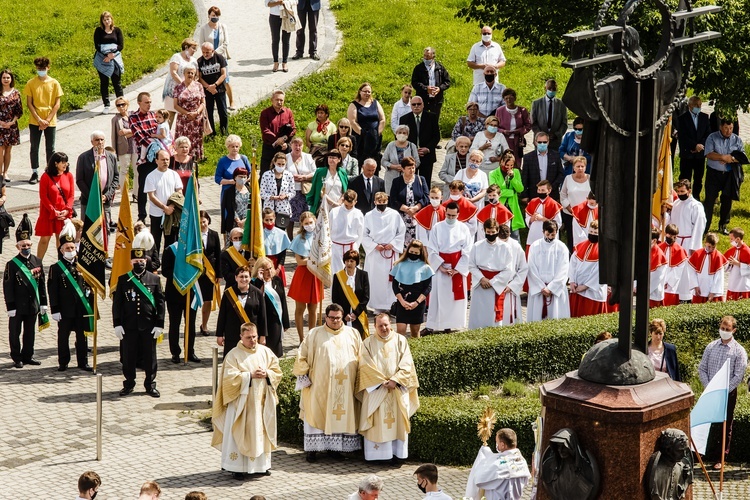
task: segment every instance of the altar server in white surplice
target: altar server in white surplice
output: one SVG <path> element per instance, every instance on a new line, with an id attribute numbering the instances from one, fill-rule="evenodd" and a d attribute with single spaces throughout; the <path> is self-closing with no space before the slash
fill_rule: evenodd
<path id="1" fill-rule="evenodd" d="M 558 230 L 558 224 L 553 220 L 545 220 L 543 224 L 543 238 L 534 242 L 529 249 L 528 260 L 528 283 L 529 287 L 527 303 L 527 322 L 537 321 L 547 319 L 568 318 L 570 315 L 567 285 L 569 268 L 569 254 L 566 245 L 556 238 Z"/>
<path id="2" fill-rule="evenodd" d="M 332 246 L 332 256 L 331 265 L 332 273 L 335 274 L 344 268 L 343 255 L 347 250 L 355 250 L 359 251 L 359 247 L 362 241 L 364 230 L 364 217 L 361 211 L 355 207 L 357 199 L 357 194 L 352 190 L 347 190 L 344 195 L 343 204 L 331 210 L 329 215 Z"/>
<path id="3" fill-rule="evenodd" d="M 498 453 L 493 453 L 487 445 L 481 447 L 470 473 L 464 497 L 477 499 L 483 497 L 487 500 L 521 500 L 524 488 L 528 483 L 531 475 L 527 464 L 517 447 L 517 440 L 516 433 L 511 429 L 505 428 L 498 431 L 496 435 L 496 444 Z"/>
<path id="4" fill-rule="evenodd" d="M 469 267 L 472 278 L 472 299 L 467 328 L 471 329 L 501 325 L 504 316 L 505 294 L 510 292 L 508 285 L 516 273 L 513 265 L 514 255 L 509 245 L 498 238 L 500 225 L 496 219 L 490 218 L 483 222 L 484 239 L 475 244 L 471 250 L 469 260 Z"/>

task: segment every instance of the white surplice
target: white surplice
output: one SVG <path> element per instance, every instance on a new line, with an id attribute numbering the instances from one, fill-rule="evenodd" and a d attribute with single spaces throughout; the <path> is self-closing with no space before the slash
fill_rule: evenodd
<path id="1" fill-rule="evenodd" d="M 673 206 L 666 223 L 671 223 L 677 225 L 679 232 L 677 237 L 677 241 L 689 254 L 694 251 L 702 247 L 703 242 L 702 238 L 706 225 L 706 217 L 704 208 L 701 202 L 690 196 L 687 200 L 683 201 L 678 199 L 673 202 Z"/>
<path id="2" fill-rule="evenodd" d="M 523 322 L 521 295 L 524 284 L 527 280 L 528 268 L 525 251 L 521 246 L 519 242 L 511 237 L 504 241 L 508 244 L 512 254 L 513 261 L 512 266 L 514 274 L 508 284 L 511 293 L 506 294 L 504 306 L 503 325 L 510 325 Z"/>
<path id="3" fill-rule="evenodd" d="M 568 274 L 570 282 L 579 285 L 584 285 L 589 288 L 581 292 L 576 292 L 581 296 L 599 302 L 606 302 L 607 298 L 607 285 L 599 283 L 599 261 L 584 261 L 579 258 L 576 252 L 571 255 Z"/>
<path id="4" fill-rule="evenodd" d="M 697 286 L 694 281 L 691 287 L 691 275 L 688 269 L 689 265 L 687 259 L 677 266 L 673 266 L 669 264 L 672 260 L 671 254 L 673 247 L 667 244 L 663 250 L 668 263 L 664 278 L 664 289 L 665 293 L 675 294 L 679 294 L 679 300 L 691 300 L 692 294 L 692 287 Z"/>
<path id="5" fill-rule="evenodd" d="M 570 314 L 569 299 L 567 285 L 569 266 L 569 254 L 566 245 L 556 238 L 550 242 L 540 239 L 531 245 L 528 256 L 528 287 L 527 310 L 527 322 L 543 320 L 543 309 L 546 301 L 547 314 L 545 319 L 569 318 Z M 550 297 L 544 297 L 541 292 L 544 287 L 548 289 L 553 293 Z"/>
<path id="6" fill-rule="evenodd" d="M 484 490 L 484 497 L 488 500 L 520 500 L 531 475 L 523 457 L 517 448 L 494 454 L 488 446 L 482 446 L 471 469 L 464 496 L 476 500 L 481 498 L 480 490 Z"/>
<path id="7" fill-rule="evenodd" d="M 367 213 L 364 218 L 364 230 L 362 244 L 366 253 L 364 268 L 369 274 L 370 294 L 369 308 L 378 311 L 387 311 L 396 299 L 392 289 L 392 284 L 389 278 L 393 264 L 399 257 L 404 245 L 405 227 L 403 220 L 397 211 L 387 207 L 383 213 L 376 209 Z M 392 244 L 393 250 L 380 252 L 376 250 L 376 245 Z"/>
<path id="8" fill-rule="evenodd" d="M 348 211 L 345 206 L 341 205 L 333 209 L 329 214 L 331 242 L 332 242 L 332 254 L 331 267 L 333 275 L 344 268 L 343 255 L 348 250 L 353 249 L 358 251 L 363 238 L 364 228 L 364 216 L 360 210 L 354 207 Z"/>
<path id="9" fill-rule="evenodd" d="M 502 319 L 495 322 L 495 306 L 496 294 L 501 295 L 515 275 L 514 253 L 509 244 L 498 239 L 493 244 L 484 239 L 474 245 L 470 252 L 469 259 L 469 268 L 472 278 L 472 292 L 468 323 L 468 329 L 502 325 Z M 492 279 L 488 278 L 493 287 L 485 289 L 480 286 L 480 281 L 484 276 L 481 270 L 495 272 L 499 272 Z"/>

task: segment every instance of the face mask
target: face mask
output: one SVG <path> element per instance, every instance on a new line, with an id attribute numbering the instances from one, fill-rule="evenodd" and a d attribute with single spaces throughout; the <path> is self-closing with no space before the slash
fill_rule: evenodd
<path id="1" fill-rule="evenodd" d="M 539 143 L 541 144 L 537 144 L 537 151 L 540 153 L 546 153 L 548 149 L 548 144 L 544 143 Z"/>
<path id="2" fill-rule="evenodd" d="M 452 219 L 446 218 L 445 220 L 448 225 L 452 226 L 456 223 L 457 219 Z"/>
<path id="3" fill-rule="evenodd" d="M 240 251 L 242 243 L 241 241 L 233 241 L 232 244 L 234 248 L 238 251 Z"/>
<path id="4" fill-rule="evenodd" d="M 272 230 L 274 228 L 274 224 L 273 223 L 269 224 L 265 224 L 265 222 L 263 225 L 265 229 Z"/>
<path id="5" fill-rule="evenodd" d="M 489 199 L 488 197 L 488 203 L 492 205 L 497 204 L 499 200 L 497 198 Z"/>
<path id="6" fill-rule="evenodd" d="M 545 200 L 547 198 L 548 194 L 546 193 L 538 193 L 538 197 L 542 200 Z"/>
<path id="7" fill-rule="evenodd" d="M 437 199 L 430 199 L 430 202 L 432 206 L 436 208 L 441 204 L 441 200 Z"/>
<path id="8" fill-rule="evenodd" d="M 98 491 L 95 491 L 91 496 L 91 500 L 94 500 L 96 497 L 98 493 Z"/>
<path id="9" fill-rule="evenodd" d="M 679 194 L 678 197 L 678 199 L 682 201 L 686 201 L 688 199 L 689 195 L 690 194 Z"/>
<path id="10" fill-rule="evenodd" d="M 305 231 L 309 233 L 314 231 L 314 224 L 306 224 L 302 227 L 304 227 Z"/>
<path id="11" fill-rule="evenodd" d="M 588 236 L 588 240 L 592 243 L 598 243 L 599 239 L 598 240 L 598 235 L 589 234 Z"/>
<path id="12" fill-rule="evenodd" d="M 731 244 L 730 245 L 736 248 L 740 246 L 740 243 L 737 241 L 733 241 L 729 243 Z"/>
<path id="13" fill-rule="evenodd" d="M 420 260 L 420 255 L 418 254 L 407 253 L 407 258 L 412 261 Z"/>
<path id="14" fill-rule="evenodd" d="M 488 242 L 493 242 L 497 239 L 498 235 L 498 233 L 494 233 L 496 234 L 486 234 L 485 236 Z"/>
<path id="15" fill-rule="evenodd" d="M 487 131 L 490 133 L 497 133 L 498 129 L 498 127 L 496 126 L 487 126 Z"/>
<path id="16" fill-rule="evenodd" d="M 28 257 L 31 253 L 31 248 L 25 248 L 20 250 L 21 255 L 25 256 L 23 257 Z"/>
<path id="17" fill-rule="evenodd" d="M 665 242 L 669 245 L 673 245 L 675 242 L 675 238 L 673 237 L 665 237 Z"/>
<path id="18" fill-rule="evenodd" d="M 423 63 L 427 66 L 431 66 L 433 60 L 423 58 Z"/>
<path id="19" fill-rule="evenodd" d="M 275 166 L 274 168 L 277 173 L 281 173 L 285 171 L 286 170 L 286 166 Z"/>
<path id="20" fill-rule="evenodd" d="M 725 331 L 720 329 L 719 332 L 719 334 L 722 340 L 729 340 L 732 338 L 733 334 L 733 333 L 729 331 Z"/>
<path id="21" fill-rule="evenodd" d="M 450 197 L 450 199 L 454 201 L 458 201 L 461 197 L 461 195 L 459 194 L 451 194 Z"/>
<path id="22" fill-rule="evenodd" d="M 708 253 L 712 253 L 713 251 L 714 250 L 708 247 L 704 247 L 705 252 Z"/>
<path id="23" fill-rule="evenodd" d="M 546 92 L 546 96 L 551 99 L 555 97 L 557 92 L 556 91 L 548 90 Z"/>
<path id="24" fill-rule="evenodd" d="M 380 205 L 376 205 L 376 209 L 381 212 L 384 212 L 387 206 L 388 205 L 382 204 L 378 204 Z"/>
<path id="25" fill-rule="evenodd" d="M 133 270 L 136 274 L 140 274 L 144 272 L 145 270 L 145 263 L 139 262 L 133 264 Z"/>
<path id="26" fill-rule="evenodd" d="M 495 78 L 495 74 L 484 74 L 485 81 L 489 83 L 494 82 L 496 77 Z"/>
<path id="27" fill-rule="evenodd" d="M 488 42 L 492 41 L 492 35 L 490 34 L 483 34 L 482 37 L 482 41 L 484 42 Z"/>
<path id="28" fill-rule="evenodd" d="M 76 256 L 76 252 L 74 251 L 70 251 L 68 252 L 63 252 L 63 256 L 68 260 L 72 261 L 75 257 Z"/>
<path id="29" fill-rule="evenodd" d="M 242 186 L 246 183 L 247 179 L 238 177 L 235 182 L 238 186 Z"/>
<path id="30" fill-rule="evenodd" d="M 597 208 L 597 204 L 595 203 L 587 203 L 588 208 L 593 209 Z"/>
<path id="31" fill-rule="evenodd" d="M 581 130 L 574 129 L 575 135 L 579 137 L 582 136 L 583 132 L 582 128 Z"/>
<path id="32" fill-rule="evenodd" d="M 692 113 L 697 116 L 700 113 L 701 109 L 700 107 L 693 107 L 691 110 Z"/>
<path id="33" fill-rule="evenodd" d="M 468 163 L 468 168 L 472 169 L 476 169 L 480 166 L 478 164 L 474 163 Z"/>
<path id="34" fill-rule="evenodd" d="M 548 243 L 549 243 L 553 242 L 555 238 L 554 237 L 550 238 L 548 238 L 545 234 L 544 239 L 544 241 Z"/>
<path id="35" fill-rule="evenodd" d="M 37 72 L 36 72 L 39 77 L 46 77 L 47 75 L 47 70 L 37 70 Z"/>
<path id="36" fill-rule="evenodd" d="M 218 17 L 211 17 L 210 20 L 214 24 L 218 22 L 220 18 Z"/>
<path id="37" fill-rule="evenodd" d="M 408 138 L 408 135 L 404 134 L 396 134 L 396 137 L 397 141 L 402 142 L 406 142 Z"/>

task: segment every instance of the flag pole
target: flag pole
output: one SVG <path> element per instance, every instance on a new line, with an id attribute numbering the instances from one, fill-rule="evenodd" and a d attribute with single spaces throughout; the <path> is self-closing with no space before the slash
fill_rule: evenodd
<path id="1" fill-rule="evenodd" d="M 189 337 L 190 305 L 190 288 L 185 295 L 186 299 L 185 308 L 185 315 L 184 338 L 184 364 L 186 365 L 188 361 L 188 353 Z"/>
<path id="2" fill-rule="evenodd" d="M 93 346 L 92 350 L 93 354 L 93 373 L 96 374 L 97 372 L 97 319 L 98 309 L 97 311 L 98 304 L 98 300 L 96 291 L 94 291 L 93 296 Z"/>
<path id="3" fill-rule="evenodd" d="M 716 498 L 716 492 L 707 470 L 703 462 L 700 454 L 697 450 L 697 448 L 693 440 L 692 436 L 690 436 L 690 442 L 697 457 L 702 470 L 707 481 L 712 491 L 714 498 Z"/>
<path id="4" fill-rule="evenodd" d="M 719 498 L 721 498 L 723 491 L 724 469 L 725 462 L 726 430 L 726 417 L 723 422 L 722 431 L 722 437 L 721 460 L 720 480 L 719 491 Z"/>
<path id="5" fill-rule="evenodd" d="M 259 196 L 259 193 L 254 193 L 250 192 L 250 204 L 246 211 L 246 218 L 250 219 L 249 230 L 249 249 L 250 253 L 253 258 L 257 258 L 254 254 L 254 246 L 253 221 L 249 218 L 258 215 L 256 214 L 252 214 L 252 209 L 255 208 L 252 200 L 254 196 Z M 255 140 L 253 140 L 252 155 L 251 157 L 250 188 L 255 187 L 255 179 L 257 168 L 257 144 Z"/>

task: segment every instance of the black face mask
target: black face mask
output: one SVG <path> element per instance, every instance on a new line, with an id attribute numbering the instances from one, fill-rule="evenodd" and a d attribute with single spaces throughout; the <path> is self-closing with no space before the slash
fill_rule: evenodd
<path id="1" fill-rule="evenodd" d="M 140 263 L 134 263 L 133 266 L 133 270 L 135 274 L 140 274 L 144 272 L 146 267 L 146 263 L 142 263 L 138 262 Z"/>
<path id="2" fill-rule="evenodd" d="M 671 245 L 675 243 L 675 238 L 673 237 L 665 237 L 665 240 L 668 245 Z"/>
<path id="3" fill-rule="evenodd" d="M 550 243 L 554 241 L 555 240 L 554 236 L 553 238 L 549 238 L 546 236 L 544 236 L 544 241 L 548 243 Z"/>
<path id="4" fill-rule="evenodd" d="M 686 201 L 688 199 L 689 195 L 690 194 L 680 194 L 682 195 L 678 195 L 678 199 L 682 201 Z"/>
<path id="5" fill-rule="evenodd" d="M 98 491 L 95 491 L 91 496 L 91 500 L 94 500 L 96 497 L 98 493 Z"/>
<path id="6" fill-rule="evenodd" d="M 499 200 L 497 199 L 489 199 L 488 197 L 488 203 L 493 205 L 498 203 Z"/>
<path id="7" fill-rule="evenodd" d="M 589 234 L 588 236 L 588 240 L 592 243 L 598 243 L 599 240 L 598 235 Z"/>
<path id="8" fill-rule="evenodd" d="M 490 242 L 494 242 L 497 238 L 499 236 L 498 233 L 494 233 L 496 234 L 487 234 L 485 235 L 486 239 Z"/>
<path id="9" fill-rule="evenodd" d="M 426 486 L 423 486 L 418 483 L 417 485 L 420 491 L 424 494 L 426 493 Z"/>
<path id="10" fill-rule="evenodd" d="M 543 201 L 547 198 L 548 194 L 546 193 L 537 193 L 539 198 Z"/>
<path id="11" fill-rule="evenodd" d="M 494 81 L 496 77 L 494 74 L 486 74 L 484 75 L 485 81 L 489 83 Z"/>
<path id="12" fill-rule="evenodd" d="M 377 210 L 381 211 L 379 212 L 384 212 L 387 206 L 388 205 L 383 204 L 379 204 L 381 205 L 376 205 Z"/>
<path id="13" fill-rule="evenodd" d="M 407 258 L 412 261 L 415 261 L 420 260 L 421 255 L 417 254 L 407 253 Z"/>

